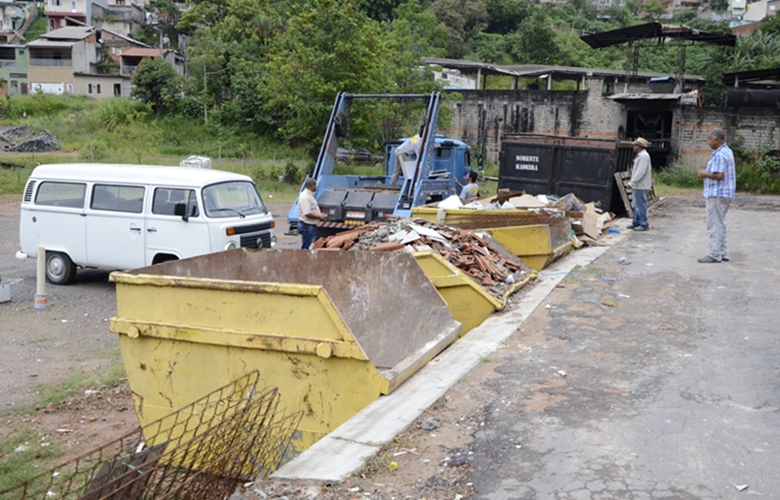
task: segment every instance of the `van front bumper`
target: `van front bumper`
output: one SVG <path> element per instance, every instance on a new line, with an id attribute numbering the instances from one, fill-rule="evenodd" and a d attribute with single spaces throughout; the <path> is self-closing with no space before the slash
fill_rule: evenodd
<path id="1" fill-rule="evenodd" d="M 22 251 L 18 251 L 15 255 L 16 258 L 20 260 L 25 260 L 30 257 Z"/>

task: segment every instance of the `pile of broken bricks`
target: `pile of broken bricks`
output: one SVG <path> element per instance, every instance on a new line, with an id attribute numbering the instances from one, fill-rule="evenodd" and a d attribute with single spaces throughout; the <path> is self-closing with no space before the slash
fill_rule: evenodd
<path id="1" fill-rule="evenodd" d="M 518 258 L 503 257 L 480 236 L 472 232 L 447 226 L 442 226 L 418 219 L 400 219 L 390 223 L 379 223 L 373 222 L 362 227 L 317 240 L 311 248 L 319 250 L 404 251 L 411 252 L 433 250 L 485 288 L 491 294 L 501 298 L 508 287 L 517 281 L 524 279 L 527 274 L 526 268 Z"/>

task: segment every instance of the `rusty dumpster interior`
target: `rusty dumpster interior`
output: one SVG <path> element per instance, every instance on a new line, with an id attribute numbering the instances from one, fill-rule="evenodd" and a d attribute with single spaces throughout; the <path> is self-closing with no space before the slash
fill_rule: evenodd
<path id="1" fill-rule="evenodd" d="M 298 284 L 322 286 L 344 321 L 371 362 L 379 369 L 390 369 L 422 350 L 443 332 L 455 328 L 457 324 L 450 314 L 444 301 L 411 255 L 398 253 L 346 252 L 315 252 L 300 250 L 257 250 L 238 249 L 189 259 L 169 262 L 128 272 L 132 275 L 152 275 L 202 279 L 200 287 L 214 286 L 218 282 L 242 282 L 276 284 Z"/>

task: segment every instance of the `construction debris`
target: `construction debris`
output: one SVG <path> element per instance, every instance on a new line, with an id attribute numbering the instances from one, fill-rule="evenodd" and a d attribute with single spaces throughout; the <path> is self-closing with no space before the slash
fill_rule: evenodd
<path id="1" fill-rule="evenodd" d="M 0 135 L 0 140 L 4 143 L 1 148 L 5 151 L 22 152 L 41 152 L 56 151 L 61 149 L 60 145 L 56 137 L 50 133 L 46 131 L 36 133 L 34 127 L 29 125 L 10 128 Z"/>
<path id="2" fill-rule="evenodd" d="M 492 295 L 501 298 L 512 284 L 523 280 L 530 271 L 519 259 L 510 255 L 501 255 L 494 244 L 488 243 L 481 235 L 461 229 L 434 224 L 420 219 L 400 219 L 391 223 L 381 223 L 373 222 L 362 227 L 317 240 L 311 248 L 322 250 L 402 251 L 413 252 L 431 250 L 436 252 L 478 283 Z"/>
<path id="3" fill-rule="evenodd" d="M 430 206 L 438 209 L 436 220 L 439 223 L 449 223 L 463 229 L 506 227 L 538 224 L 557 225 L 564 218 L 569 218 L 577 239 L 592 246 L 599 246 L 598 240 L 602 232 L 608 229 L 610 222 L 614 219 L 614 214 L 600 211 L 593 202 L 585 203 L 571 193 L 559 198 L 546 195 L 533 196 L 519 192 L 506 191 L 492 197 L 473 200 L 465 206 L 454 196 Z M 471 212 L 468 218 L 463 216 L 463 211 Z M 449 218 L 450 213 L 456 216 Z"/>

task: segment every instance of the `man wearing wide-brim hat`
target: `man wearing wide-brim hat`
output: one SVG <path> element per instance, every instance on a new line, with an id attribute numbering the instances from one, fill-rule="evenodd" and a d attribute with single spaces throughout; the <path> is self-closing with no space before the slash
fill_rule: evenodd
<path id="1" fill-rule="evenodd" d="M 645 231 L 649 229 L 649 224 L 647 218 L 647 214 L 646 191 L 652 188 L 651 169 L 651 160 L 647 149 L 650 145 L 650 142 L 640 136 L 633 142 L 633 146 L 634 151 L 637 155 L 634 160 L 629 185 L 632 189 L 632 194 L 633 220 L 630 228 L 636 231 Z"/>

